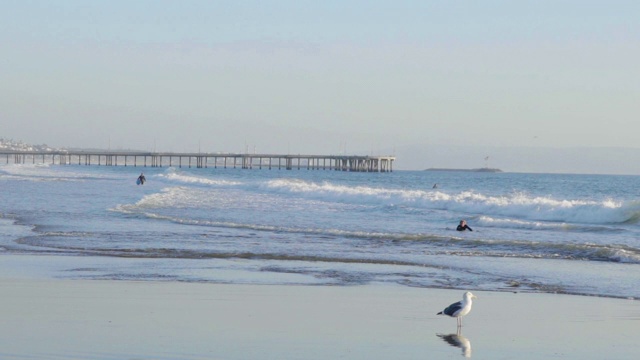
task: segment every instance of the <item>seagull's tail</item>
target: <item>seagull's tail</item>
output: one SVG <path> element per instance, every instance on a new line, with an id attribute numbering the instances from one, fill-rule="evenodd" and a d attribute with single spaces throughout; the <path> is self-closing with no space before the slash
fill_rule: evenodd
<path id="1" fill-rule="evenodd" d="M 443 315 L 443 314 L 442 310 L 441 312 L 439 312 L 435 315 Z"/>

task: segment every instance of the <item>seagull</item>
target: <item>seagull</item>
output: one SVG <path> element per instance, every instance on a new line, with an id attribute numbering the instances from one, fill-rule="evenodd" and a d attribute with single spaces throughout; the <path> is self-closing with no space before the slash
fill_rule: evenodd
<path id="1" fill-rule="evenodd" d="M 472 305 L 472 298 L 478 298 L 470 292 L 465 292 L 463 296 L 463 300 L 459 302 L 454 303 L 450 305 L 442 311 L 436 314 L 439 315 L 446 315 L 457 318 L 457 323 L 458 327 L 462 327 L 462 322 L 461 317 L 466 315 L 470 312 Z"/>

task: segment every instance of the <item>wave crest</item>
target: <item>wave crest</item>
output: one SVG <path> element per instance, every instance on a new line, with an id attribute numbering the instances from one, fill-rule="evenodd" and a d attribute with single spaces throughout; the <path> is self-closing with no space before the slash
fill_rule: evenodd
<path id="1" fill-rule="evenodd" d="M 610 223 L 640 222 L 640 201 L 624 202 L 612 199 L 596 200 L 568 199 L 555 199 L 551 197 L 533 196 L 520 192 L 501 195 L 488 195 L 469 190 L 451 194 L 442 191 L 380 188 L 361 186 L 352 187 L 344 185 L 336 185 L 328 182 L 318 183 L 292 179 L 277 179 L 268 182 L 267 187 L 281 193 L 293 193 L 311 198 L 341 202 L 350 201 L 367 204 L 403 205 L 432 210 L 445 210 L 463 213 L 495 215 L 529 220 L 561 222 L 605 224 Z"/>
<path id="2" fill-rule="evenodd" d="M 191 174 L 186 173 L 173 168 L 169 168 L 166 173 L 157 175 L 158 178 L 167 180 L 168 182 L 188 184 L 196 184 L 216 186 L 226 186 L 237 185 L 242 184 L 239 182 L 208 178 Z"/>

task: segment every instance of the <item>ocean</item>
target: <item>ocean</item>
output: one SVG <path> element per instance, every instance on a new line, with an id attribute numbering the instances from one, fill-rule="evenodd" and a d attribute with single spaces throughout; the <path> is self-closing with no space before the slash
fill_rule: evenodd
<path id="1" fill-rule="evenodd" d="M 364 173 L 318 170 L 291 170 L 101 166 L 34 164 L 1 164 L 0 169 L 0 257 L 6 276 L 33 276 L 50 278 L 295 285 L 353 286 L 380 283 L 414 287 L 573 294 L 640 299 L 640 176 L 623 176 L 427 171 L 396 171 L 388 173 Z M 464 218 L 473 231 L 458 232 L 454 228 Z M 148 182 L 136 186 L 136 179 L 143 172 Z"/>

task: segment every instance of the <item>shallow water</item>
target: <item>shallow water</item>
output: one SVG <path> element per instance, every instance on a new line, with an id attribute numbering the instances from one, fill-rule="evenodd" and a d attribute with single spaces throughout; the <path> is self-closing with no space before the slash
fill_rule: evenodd
<path id="1" fill-rule="evenodd" d="M 42 269 L 34 269 L 52 277 L 129 280 L 171 280 L 192 282 L 344 285 L 374 283 L 396 283 L 409 286 L 550 292 L 640 298 L 640 208 L 639 177 L 580 175 L 398 171 L 390 173 L 357 173 L 332 171 L 114 167 L 101 166 L 17 165 L 0 165 L 1 200 L 0 205 L 0 254 L 7 257 L 26 253 L 44 255 Z M 475 231 L 459 233 L 453 229 L 463 217 Z M 148 182 L 139 187 L 134 183 L 141 170 Z"/>

